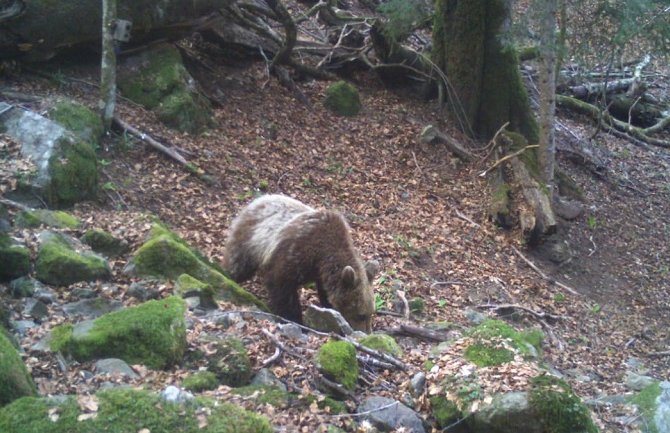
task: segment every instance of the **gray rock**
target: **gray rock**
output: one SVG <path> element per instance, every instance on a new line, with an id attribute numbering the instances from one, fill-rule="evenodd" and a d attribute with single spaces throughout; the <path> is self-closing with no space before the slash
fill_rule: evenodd
<path id="1" fill-rule="evenodd" d="M 95 363 L 95 368 L 96 372 L 103 374 L 118 375 L 126 376 L 132 379 L 135 379 L 139 377 L 126 362 L 120 359 L 114 358 L 105 359 L 99 360 Z"/>
<path id="2" fill-rule="evenodd" d="M 56 303 L 58 299 L 56 293 L 52 290 L 44 286 L 36 280 L 34 281 L 39 284 L 36 287 L 33 297 L 38 300 L 46 304 Z"/>
<path id="3" fill-rule="evenodd" d="M 475 325 L 478 325 L 485 321 L 487 318 L 485 315 L 477 311 L 470 308 L 467 308 L 464 312 L 464 314 L 467 320 L 471 323 Z"/>
<path id="4" fill-rule="evenodd" d="M 421 433 L 425 432 L 422 420 L 415 411 L 395 400 L 378 396 L 372 396 L 364 400 L 357 410 L 360 413 L 367 413 L 363 417 L 381 431 L 392 431 L 404 427 L 406 432 Z"/>
<path id="5" fill-rule="evenodd" d="M 414 397 L 418 397 L 422 395 L 425 389 L 426 381 L 426 376 L 424 372 L 419 372 L 412 377 L 410 382 L 411 386 L 412 393 Z"/>
<path id="6" fill-rule="evenodd" d="M 512 393 L 499 394 L 495 396 L 491 404 L 483 407 L 473 415 L 473 424 L 472 429 L 473 433 L 482 433 L 492 431 L 503 433 L 514 433 L 518 432 L 531 433 L 543 433 L 543 427 L 536 417 L 532 415 L 528 399 L 528 394 L 525 392 L 510 392 Z"/>
<path id="7" fill-rule="evenodd" d="M 79 299 L 88 299 L 95 298 L 98 296 L 96 291 L 90 288 L 89 288 L 78 287 L 73 289 L 71 293 L 75 297 Z"/>
<path id="8" fill-rule="evenodd" d="M 68 316 L 80 316 L 90 318 L 95 318 L 108 313 L 119 310 L 123 307 L 122 301 L 111 300 L 104 298 L 92 298 L 90 299 L 83 299 L 76 302 L 63 305 L 63 312 Z"/>
<path id="9" fill-rule="evenodd" d="M 559 196 L 559 195 L 555 193 L 553 203 L 553 209 L 558 216 L 564 219 L 569 220 L 573 220 L 579 217 L 583 212 L 583 204 L 578 201 Z"/>
<path id="10" fill-rule="evenodd" d="M 94 320 L 86 320 L 73 325 L 73 331 L 72 335 L 73 339 L 79 339 L 86 336 L 90 332 L 94 325 Z"/>
<path id="11" fill-rule="evenodd" d="M 24 336 L 28 330 L 34 328 L 38 326 L 34 321 L 28 320 L 19 320 L 17 321 L 12 321 L 11 324 L 16 333 L 22 336 Z"/>
<path id="12" fill-rule="evenodd" d="M 305 325 L 322 332 L 334 332 L 343 335 L 348 335 L 352 334 L 353 330 L 349 324 L 339 312 L 333 309 L 319 307 L 314 305 L 310 305 L 305 312 L 304 319 Z"/>
<path id="13" fill-rule="evenodd" d="M 260 385 L 277 387 L 283 391 L 287 391 L 286 385 L 273 374 L 269 369 L 265 368 L 261 368 L 256 374 L 253 378 L 251 382 L 252 385 Z"/>
<path id="14" fill-rule="evenodd" d="M 654 416 L 654 420 L 658 433 L 670 433 L 670 381 L 664 381 L 660 383 L 661 393 L 657 399 L 657 407 Z"/>
<path id="15" fill-rule="evenodd" d="M 36 299 L 31 298 L 26 300 L 23 311 L 24 315 L 27 315 L 39 321 L 43 320 L 45 318 L 49 315 L 48 307 L 42 302 Z"/>
<path id="16" fill-rule="evenodd" d="M 281 334 L 289 338 L 296 340 L 303 341 L 307 340 L 307 338 L 302 332 L 301 328 L 297 324 L 293 323 L 287 323 L 279 326 L 279 330 Z"/>
<path id="17" fill-rule="evenodd" d="M 38 286 L 43 286 L 40 282 L 36 280 L 26 276 L 12 280 L 9 284 L 10 292 L 14 298 L 22 298 L 29 297 L 33 296 Z"/>
<path id="18" fill-rule="evenodd" d="M 658 382 L 654 378 L 636 373 L 631 371 L 627 371 L 625 379 L 625 383 L 628 388 L 635 391 L 639 391 L 651 384 Z"/>
<path id="19" fill-rule="evenodd" d="M 181 389 L 172 385 L 165 388 L 160 394 L 162 399 L 168 403 L 177 404 L 183 404 L 188 403 L 194 400 L 194 396 L 189 392 Z"/>
<path id="20" fill-rule="evenodd" d="M 144 301 L 151 299 L 156 299 L 159 297 L 159 293 L 157 291 L 148 289 L 142 282 L 133 282 L 128 289 L 126 294 L 129 296 L 139 300 Z"/>

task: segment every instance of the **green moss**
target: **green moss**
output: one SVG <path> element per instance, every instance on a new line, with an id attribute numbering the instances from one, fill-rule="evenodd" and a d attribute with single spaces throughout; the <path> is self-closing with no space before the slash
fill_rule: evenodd
<path id="1" fill-rule="evenodd" d="M 657 433 L 658 431 L 656 420 L 654 420 L 654 415 L 657 409 L 658 404 L 657 401 L 662 392 L 660 382 L 656 382 L 645 387 L 637 394 L 630 399 L 630 402 L 638 407 L 642 417 L 645 421 L 645 423 L 648 427 L 647 433 Z"/>
<path id="2" fill-rule="evenodd" d="M 90 246 L 95 251 L 110 257 L 114 257 L 123 253 L 127 250 L 127 246 L 120 240 L 105 231 L 98 229 L 90 229 L 82 236 L 81 241 Z"/>
<path id="3" fill-rule="evenodd" d="M 88 143 L 81 141 L 73 143 L 67 140 L 61 140 L 60 147 L 61 151 L 54 154 L 49 160 L 49 173 L 51 180 L 47 194 L 47 201 L 51 207 L 65 207 L 81 201 L 96 199 L 98 183 L 97 160 L 93 147 Z"/>
<path id="4" fill-rule="evenodd" d="M 455 402 L 448 400 L 445 396 L 439 395 L 435 395 L 430 398 L 431 410 L 432 415 L 438 427 L 443 428 L 448 426 L 463 416 L 462 413 Z"/>
<path id="5" fill-rule="evenodd" d="M 574 394 L 571 388 L 564 380 L 548 375 L 534 377 L 530 382 L 529 403 L 531 407 L 538 415 L 538 419 L 547 433 L 571 433 L 575 432 L 592 433 L 597 433 L 598 430 L 592 420 L 588 409 L 583 403 L 579 397 Z"/>
<path id="6" fill-rule="evenodd" d="M 152 276 L 172 279 L 176 279 L 183 274 L 187 274 L 199 280 L 209 284 L 214 288 L 216 295 L 226 300 L 241 304 L 253 304 L 264 310 L 269 311 L 266 304 L 222 274 L 217 268 L 212 265 L 198 252 L 187 245 L 183 240 L 160 224 L 155 224 L 152 229 L 150 239 L 140 247 L 133 258 L 134 272 L 141 276 Z"/>
<path id="7" fill-rule="evenodd" d="M 558 187 L 559 194 L 564 197 L 570 198 L 584 202 L 586 201 L 586 196 L 583 189 L 566 173 L 562 170 L 556 169 L 554 173 Z"/>
<path id="8" fill-rule="evenodd" d="M 0 236 L 0 263 L 3 263 L 0 267 L 0 281 L 6 281 L 26 275 L 30 272 L 31 263 L 30 262 L 30 251 L 25 247 L 17 245 L 11 245 L 8 235 L 2 233 Z"/>
<path id="9" fill-rule="evenodd" d="M 108 357 L 118 357 L 131 364 L 143 364 L 153 368 L 166 368 L 182 360 L 186 344 L 186 337 L 184 316 L 186 307 L 184 301 L 176 296 L 161 300 L 149 301 L 134 307 L 103 315 L 95 320 L 90 330 L 79 335 L 75 335 L 72 325 L 61 325 L 52 331 L 51 349 L 71 354 L 76 360 L 83 361 Z"/>
<path id="10" fill-rule="evenodd" d="M 525 332 L 519 332 L 505 322 L 498 320 L 486 320 L 471 331 L 469 335 L 476 341 L 465 350 L 465 358 L 479 366 L 489 366 L 498 365 L 513 360 L 515 352 L 525 356 L 531 355 L 531 350 L 530 345 L 540 351 L 543 338 L 543 334 L 538 330 L 533 330 Z M 506 340 L 510 347 L 504 347 L 500 344 L 501 340 Z"/>
<path id="11" fill-rule="evenodd" d="M 215 374 L 209 371 L 199 371 L 184 378 L 182 382 L 183 387 L 189 391 L 198 392 L 205 390 L 211 390 L 217 388 L 219 384 L 219 382 Z"/>
<path id="12" fill-rule="evenodd" d="M 414 314 L 419 315 L 423 314 L 425 310 L 425 302 L 422 298 L 416 297 L 414 298 L 413 298 L 408 301 L 410 312 Z"/>
<path id="13" fill-rule="evenodd" d="M 264 385 L 249 385 L 233 389 L 232 393 L 247 397 L 254 396 L 254 401 L 258 404 L 269 404 L 275 407 L 282 408 L 287 407 L 290 401 L 291 397 L 288 392 L 278 388 L 279 387 Z"/>
<path id="14" fill-rule="evenodd" d="M 71 397 L 62 402 L 47 399 L 23 398 L 0 410 L 0 431 L 7 433 L 132 433 L 146 430 L 155 433 L 272 433 L 272 427 L 266 418 L 249 412 L 231 404 L 218 402 L 208 399 L 197 399 L 194 405 L 181 405 L 164 403 L 159 396 L 148 391 L 116 388 L 100 392 L 96 394 L 99 405 L 96 418 L 78 421 L 80 410 L 75 398 Z M 198 416 L 205 416 L 206 424 L 200 428 Z M 50 417 L 49 409 L 57 406 Z"/>
<path id="15" fill-rule="evenodd" d="M 215 345 L 216 352 L 208 357 L 208 369 L 213 372 L 222 384 L 233 387 L 240 387 L 248 384 L 251 378 L 252 373 L 251 362 L 246 349 L 243 344 L 238 338 L 232 337 L 216 340 Z"/>
<path id="16" fill-rule="evenodd" d="M 16 219 L 16 225 L 20 227 L 31 228 L 39 227 L 41 225 L 57 228 L 67 228 L 74 229 L 78 228 L 81 224 L 80 220 L 68 213 L 63 211 L 55 211 L 43 209 L 38 209 L 36 210 L 25 210 L 18 213 Z"/>
<path id="17" fill-rule="evenodd" d="M 83 255 L 76 252 L 59 233 L 50 233 L 49 238 L 44 240 L 40 246 L 35 268 L 37 279 L 45 283 L 64 286 L 81 281 L 90 281 L 98 279 L 107 279 L 112 275 L 108 263 L 99 257 L 92 255 Z"/>
<path id="18" fill-rule="evenodd" d="M 317 353 L 317 362 L 322 373 L 328 378 L 343 385 L 346 389 L 351 390 L 355 388 L 359 373 L 359 369 L 356 357 L 356 349 L 350 342 L 336 340 L 330 341 L 322 345 Z"/>
<path id="19" fill-rule="evenodd" d="M 324 104 L 328 109 L 339 115 L 346 116 L 355 116 L 361 110 L 361 104 L 358 92 L 355 86 L 345 81 L 337 81 L 329 86 L 326 91 L 326 96 Z"/>
<path id="20" fill-rule="evenodd" d="M 18 352 L 4 333 L 0 331 L 0 406 L 7 404 L 21 397 L 34 395 L 36 393 L 35 386 Z M 0 427 L 0 431 L 3 431 Z"/>
<path id="21" fill-rule="evenodd" d="M 381 352 L 387 353 L 393 356 L 398 357 L 402 356 L 403 352 L 401 347 L 398 344 L 393 337 L 385 334 L 370 334 L 360 339 L 359 342 L 362 345 Z"/>
<path id="22" fill-rule="evenodd" d="M 211 123 L 211 114 L 209 110 L 209 106 L 199 98 L 195 98 L 191 93 L 184 89 L 173 92 L 164 98 L 159 106 L 156 110 L 159 118 L 165 124 L 173 127 L 178 130 L 186 132 L 198 132 L 207 128 Z"/>
<path id="23" fill-rule="evenodd" d="M 76 134 L 84 141 L 97 145 L 104 131 L 101 117 L 96 113 L 85 106 L 71 101 L 60 101 L 51 108 L 48 113 L 48 117 Z"/>

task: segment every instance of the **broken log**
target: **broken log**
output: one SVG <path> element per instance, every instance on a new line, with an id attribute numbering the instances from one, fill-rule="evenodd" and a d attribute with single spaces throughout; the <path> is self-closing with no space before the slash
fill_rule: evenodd
<path id="1" fill-rule="evenodd" d="M 441 131 L 436 127 L 432 125 L 428 125 L 422 130 L 420 139 L 423 143 L 430 144 L 442 144 L 451 152 L 459 158 L 465 161 L 470 161 L 474 160 L 474 156 L 463 144 Z"/>

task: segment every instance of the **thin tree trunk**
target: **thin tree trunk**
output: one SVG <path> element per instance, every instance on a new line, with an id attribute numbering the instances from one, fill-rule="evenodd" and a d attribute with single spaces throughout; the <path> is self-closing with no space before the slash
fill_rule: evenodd
<path id="1" fill-rule="evenodd" d="M 554 130 L 556 101 L 555 94 L 556 48 L 556 24 L 557 0 L 541 0 L 539 5 L 540 15 L 540 55 L 541 65 L 539 87 L 539 121 L 540 131 L 538 155 L 541 179 L 546 185 L 546 192 L 551 202 L 553 194 L 554 180 L 555 140 Z"/>
<path id="2" fill-rule="evenodd" d="M 115 106 L 116 84 L 116 60 L 114 36 L 114 27 L 116 19 L 117 9 L 117 5 L 116 0 L 102 0 L 102 45 L 101 68 L 101 91 L 99 104 L 105 132 L 107 132 L 111 127 Z"/>

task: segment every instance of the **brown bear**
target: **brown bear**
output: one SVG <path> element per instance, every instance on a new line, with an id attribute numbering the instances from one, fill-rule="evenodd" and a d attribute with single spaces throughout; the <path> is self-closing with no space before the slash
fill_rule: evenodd
<path id="1" fill-rule="evenodd" d="M 252 201 L 232 222 L 224 256 L 224 268 L 232 279 L 240 283 L 250 279 L 258 272 L 264 280 L 268 293 L 272 310 L 286 319 L 301 323 L 302 314 L 298 289 L 306 283 L 315 282 L 320 301 L 323 306 L 337 309 L 354 329 L 370 332 L 372 319 L 375 308 L 371 283 L 378 266 L 374 261 L 363 264 L 352 242 L 349 226 L 341 214 L 327 210 L 316 210 L 292 198 L 281 195 L 266 195 Z"/>

